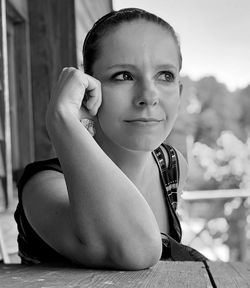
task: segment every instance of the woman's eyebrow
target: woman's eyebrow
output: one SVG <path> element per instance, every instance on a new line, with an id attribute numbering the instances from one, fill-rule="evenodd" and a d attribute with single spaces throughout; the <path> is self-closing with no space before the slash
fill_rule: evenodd
<path id="1" fill-rule="evenodd" d="M 114 64 L 107 67 L 107 70 L 116 69 L 114 68 L 125 69 L 139 69 L 135 66 L 137 65 L 131 64 L 127 64 L 122 63 L 118 64 Z M 165 64 L 161 64 L 155 65 L 154 69 L 155 68 L 157 70 L 164 70 L 169 69 L 178 70 L 178 66 L 177 68 L 176 65 L 169 63 L 163 63 Z"/>
<path id="2" fill-rule="evenodd" d="M 169 63 L 165 63 L 167 64 L 160 64 L 155 66 L 156 69 L 159 70 L 165 70 L 167 69 L 178 70 L 178 66 L 177 68 L 176 65 Z"/>
<path id="3" fill-rule="evenodd" d="M 122 68 L 122 69 L 126 68 L 135 69 L 136 67 L 135 65 L 131 64 L 125 64 L 122 63 L 118 64 L 114 64 L 107 67 L 107 70 L 110 70 L 116 68 Z"/>

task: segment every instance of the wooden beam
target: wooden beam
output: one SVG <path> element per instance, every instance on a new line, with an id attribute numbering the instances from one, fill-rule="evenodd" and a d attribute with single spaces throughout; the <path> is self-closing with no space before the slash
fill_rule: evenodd
<path id="1" fill-rule="evenodd" d="M 52 147 L 49 140 L 45 125 L 45 116 L 50 96 L 51 91 L 63 67 L 70 66 L 76 67 L 76 48 L 75 25 L 75 21 L 74 0 L 28 0 L 30 31 L 31 65 L 32 87 L 32 98 L 33 106 L 34 128 L 35 152 L 35 160 L 39 160 L 54 156 Z"/>
<path id="2" fill-rule="evenodd" d="M 184 200 L 190 201 L 197 200 L 213 199 L 224 198 L 235 198 L 240 197 L 242 198 L 247 197 L 245 198 L 250 197 L 250 189 L 222 189 L 218 190 L 211 190 L 191 191 L 183 191 L 181 198 Z"/>
<path id="3" fill-rule="evenodd" d="M 30 162 L 34 160 L 34 144 L 33 113 L 32 100 L 31 87 L 30 54 L 29 33 L 29 29 L 28 22 L 23 20 L 23 21 L 18 23 L 15 27 L 15 55 L 16 83 L 17 95 L 16 93 L 17 101 L 17 118 L 18 116 L 17 122 L 19 133 L 19 152 L 20 166 L 23 167 Z"/>
<path id="4" fill-rule="evenodd" d="M 0 227 L 0 256 L 2 256 L 3 261 L 5 264 L 9 264 L 10 262 L 10 260 L 7 250 L 4 240 L 2 233 L 1 226 Z"/>
<path id="5" fill-rule="evenodd" d="M 0 151 L 3 154 L 5 170 L 5 179 L 1 179 L 4 181 L 6 191 L 6 208 L 12 200 L 13 196 L 12 170 L 11 149 L 11 138 L 10 115 L 9 91 L 8 70 L 8 64 L 7 33 L 6 10 L 6 0 L 1 0 L 0 11 L 0 26 L 1 24 L 0 31 L 1 36 L 0 41 L 1 41 L 0 54 L 0 59 L 1 65 L 0 69 L 1 77 L 0 76 L 2 90 L 1 93 L 1 98 L 4 100 L 0 102 L 4 102 L 4 108 L 2 112 L 3 116 L 4 136 L 4 143 L 2 151 Z"/>

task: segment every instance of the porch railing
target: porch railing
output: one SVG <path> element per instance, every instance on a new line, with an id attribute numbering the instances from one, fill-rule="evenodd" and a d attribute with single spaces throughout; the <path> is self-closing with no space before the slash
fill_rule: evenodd
<path id="1" fill-rule="evenodd" d="M 230 190 L 215 190 L 193 191 L 184 191 L 180 203 L 179 212 L 182 224 L 183 232 L 183 243 L 191 246 L 203 253 L 211 260 L 234 261 L 250 261 L 250 189 L 232 189 Z"/>

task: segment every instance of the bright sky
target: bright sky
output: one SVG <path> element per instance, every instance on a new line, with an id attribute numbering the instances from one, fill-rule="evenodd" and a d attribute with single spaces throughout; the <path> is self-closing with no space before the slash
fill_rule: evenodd
<path id="1" fill-rule="evenodd" d="M 196 80 L 203 76 L 212 75 L 216 77 L 218 81 L 225 83 L 230 90 L 245 87 L 250 84 L 250 0 L 113 0 L 113 5 L 115 10 L 127 7 L 138 7 L 150 11 L 168 21 L 175 29 L 180 38 L 182 52 L 184 60 L 183 65 L 182 74 L 187 75 Z"/>

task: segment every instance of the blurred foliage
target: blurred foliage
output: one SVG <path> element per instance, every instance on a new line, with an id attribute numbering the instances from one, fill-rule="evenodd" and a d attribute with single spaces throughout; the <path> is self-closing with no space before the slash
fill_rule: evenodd
<path id="1" fill-rule="evenodd" d="M 218 82 L 215 77 L 211 76 L 202 78 L 198 81 L 194 81 L 187 77 L 182 77 L 183 88 L 182 99 L 179 115 L 176 123 L 175 128 L 169 138 L 170 143 L 175 141 L 175 146 L 189 159 L 190 172 L 186 189 L 191 190 L 197 190 L 218 189 L 225 188 L 230 189 L 243 187 L 249 179 L 249 170 L 244 174 L 240 169 L 247 169 L 250 164 L 249 154 L 250 140 L 250 85 L 243 89 L 239 89 L 232 92 L 227 89 L 226 85 Z M 187 137 L 191 137 L 194 147 L 195 158 L 191 155 L 191 151 L 187 152 L 186 141 Z M 188 147 L 192 150 L 194 148 Z"/>
<path id="2" fill-rule="evenodd" d="M 175 129 L 169 139 L 181 140 L 183 144 L 177 143 L 177 147 L 184 153 L 189 163 L 189 172 L 188 179 L 185 189 L 190 190 L 243 189 L 250 189 L 250 85 L 243 89 L 239 89 L 233 92 L 229 91 L 225 85 L 219 82 L 213 77 L 206 77 L 194 82 L 189 77 L 183 77 L 182 81 L 184 86 L 179 117 Z M 185 202 L 185 211 L 183 215 L 183 222 L 187 221 L 186 230 L 187 243 L 191 241 L 192 246 L 205 253 L 210 259 L 232 260 L 250 260 L 250 239 L 250 216 L 248 217 L 250 209 L 250 199 L 240 198 L 225 198 L 210 200 Z M 192 238 L 191 228 L 198 224 L 197 219 L 202 223 L 198 237 Z M 215 254 L 213 259 L 211 251 Z M 225 255 L 228 248 L 228 256 Z"/>
<path id="3" fill-rule="evenodd" d="M 193 146 L 192 152 L 193 156 L 196 160 L 203 170 L 204 179 L 208 181 L 210 180 L 214 182 L 214 185 L 216 185 L 217 189 L 236 189 L 241 188 L 243 189 L 250 188 L 250 136 L 245 143 L 239 139 L 230 131 L 223 131 L 219 137 L 216 142 L 216 146 L 212 148 L 205 144 L 199 142 L 195 142 Z"/>

